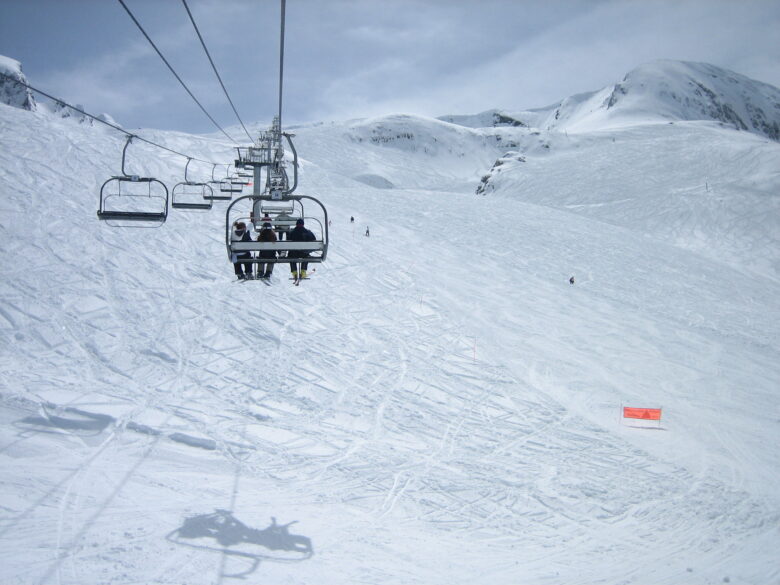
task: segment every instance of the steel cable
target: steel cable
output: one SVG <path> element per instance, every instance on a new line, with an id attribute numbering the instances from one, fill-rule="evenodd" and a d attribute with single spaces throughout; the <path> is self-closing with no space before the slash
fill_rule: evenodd
<path id="1" fill-rule="evenodd" d="M 232 99 L 231 99 L 211 56 L 207 48 L 203 38 L 195 22 L 192 14 L 187 4 L 186 0 L 182 0 L 185 8 L 209 61 L 216 76 L 230 105 L 250 141 L 254 141 L 253 140 L 237 111 Z"/>
<path id="2" fill-rule="evenodd" d="M 183 87 L 204 113 L 212 122 L 229 140 L 235 144 L 236 142 L 214 119 L 197 99 L 173 68 L 154 43 L 129 9 L 123 0 L 118 0 L 118 1 L 126 11 L 136 25 L 172 73 Z"/>
<path id="3" fill-rule="evenodd" d="M 132 136 L 137 139 L 156 147 L 185 158 L 209 164 L 218 165 L 223 165 L 226 163 L 215 163 L 214 162 L 196 158 L 174 150 L 127 131 L 121 127 L 106 121 L 83 110 L 30 85 L 0 71 L 0 76 L 25 87 L 30 90 L 46 97 L 61 105 L 69 108 L 94 120 L 110 127 L 128 136 Z"/>

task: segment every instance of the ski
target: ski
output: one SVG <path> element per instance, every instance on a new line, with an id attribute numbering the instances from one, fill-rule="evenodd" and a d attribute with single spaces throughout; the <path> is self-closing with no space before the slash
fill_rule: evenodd
<path id="1" fill-rule="evenodd" d="M 316 268 L 309 271 L 308 270 L 308 275 L 305 277 L 295 276 L 297 277 L 290 277 L 289 281 L 290 280 L 294 281 L 295 286 L 299 286 L 301 280 L 307 280 L 311 277 L 309 276 L 315 272 L 316 272 Z"/>

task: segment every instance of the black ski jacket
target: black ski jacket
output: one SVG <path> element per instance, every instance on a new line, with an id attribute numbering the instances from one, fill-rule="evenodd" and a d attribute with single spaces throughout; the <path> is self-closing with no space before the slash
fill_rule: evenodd
<path id="1" fill-rule="evenodd" d="M 288 233 L 287 237 L 288 241 L 300 241 L 304 242 L 311 241 L 316 241 L 316 237 L 313 232 L 301 225 L 297 225 L 294 229 Z M 290 252 L 289 257 L 299 258 L 309 256 L 309 252 Z"/>

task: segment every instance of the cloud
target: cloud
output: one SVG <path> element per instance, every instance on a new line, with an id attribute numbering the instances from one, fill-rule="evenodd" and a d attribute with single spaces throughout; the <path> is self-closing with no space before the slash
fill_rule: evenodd
<path id="1" fill-rule="evenodd" d="M 376 60 L 374 68 L 358 66 L 351 74 L 332 77 L 316 100 L 318 116 L 335 116 L 343 109 L 348 117 L 400 110 L 429 115 L 474 112 L 496 107 L 515 110 L 544 106 L 574 94 L 597 90 L 622 79 L 623 75 L 640 64 L 661 58 L 710 62 L 750 76 L 767 71 L 777 83 L 777 64 L 764 56 L 778 54 L 778 12 L 766 3 L 700 2 L 638 2 L 614 1 L 591 4 L 590 10 L 573 10 L 553 19 L 547 14 L 547 26 L 536 28 L 520 25 L 524 35 L 511 36 L 511 24 L 530 15 L 502 6 L 505 19 L 500 30 L 512 40 L 509 50 L 505 39 L 487 39 L 466 58 L 452 58 L 449 43 L 462 30 L 471 34 L 476 30 L 483 35 L 499 30 L 498 26 L 478 26 L 449 14 L 450 21 L 435 28 L 439 36 L 424 42 L 414 42 L 411 53 L 401 46 L 394 55 L 384 55 Z M 368 29 L 362 29 L 351 37 L 357 39 L 368 35 Z M 387 35 L 382 35 L 381 42 L 386 43 Z M 494 21 L 497 17 L 495 9 L 491 14 Z"/>
<path id="2" fill-rule="evenodd" d="M 39 82 L 55 94 L 87 105 L 89 110 L 106 111 L 120 121 L 130 120 L 129 125 L 168 128 L 176 126 L 211 132 L 215 128 L 182 87 L 120 5 L 120 11 L 112 16 L 111 28 L 116 31 L 115 40 L 94 50 L 83 51 L 81 57 L 72 64 L 50 69 L 38 78 Z M 183 6 L 179 3 L 166 6 L 167 10 L 159 10 L 159 3 L 129 2 L 128 6 L 159 49 L 201 103 L 224 127 L 236 121 Z M 246 2 L 189 2 L 191 10 L 229 91 L 232 70 L 239 70 L 230 64 L 238 46 L 245 45 L 251 24 L 243 17 L 250 8 Z M 236 23 L 243 23 L 243 29 Z"/>
<path id="3" fill-rule="evenodd" d="M 288 123 L 367 116 L 399 111 L 427 115 L 476 112 L 495 107 L 512 110 L 545 106 L 573 94 L 596 90 L 620 80 L 626 72 L 645 62 L 663 58 L 710 62 L 769 83 L 780 84 L 780 34 L 780 3 L 758 0 L 556 0 L 544 3 L 509 0 L 327 0 L 297 0 L 287 3 L 285 56 L 284 115 Z M 20 48 L 56 47 L 30 68 L 26 54 L 17 54 L 32 82 L 96 111 L 109 113 L 127 125 L 212 132 L 214 127 L 182 89 L 117 3 L 85 3 L 87 14 L 74 16 L 72 7 L 54 1 L 34 24 L 21 17 Z M 235 104 L 245 122 L 269 121 L 277 109 L 279 28 L 279 3 L 250 0 L 187 0 L 191 10 Z M 127 4 L 200 101 L 223 126 L 237 124 L 181 3 L 133 0 Z M 0 18 L 13 11 L 14 4 L 0 3 Z M 67 20 L 68 27 L 55 26 L 57 20 Z"/>

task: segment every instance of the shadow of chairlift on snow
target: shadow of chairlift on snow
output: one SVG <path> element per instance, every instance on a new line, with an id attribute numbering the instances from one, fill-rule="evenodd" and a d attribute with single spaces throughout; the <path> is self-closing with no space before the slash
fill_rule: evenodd
<path id="1" fill-rule="evenodd" d="M 312 542 L 308 537 L 290 533 L 289 528 L 295 521 L 279 526 L 273 517 L 270 525 L 263 529 L 250 528 L 235 518 L 230 511 L 218 509 L 213 513 L 194 516 L 185 519 L 183 525 L 165 536 L 171 542 L 205 550 L 211 550 L 238 557 L 249 559 L 252 563 L 249 569 L 239 574 L 225 575 L 230 577 L 241 578 L 255 571 L 263 559 L 281 562 L 299 562 L 310 558 L 313 554 Z"/>
<path id="2" fill-rule="evenodd" d="M 115 422 L 115 418 L 109 415 L 92 413 L 72 407 L 59 407 L 53 404 L 41 403 L 41 414 L 28 416 L 16 422 L 14 425 L 27 431 L 32 430 L 39 432 L 46 432 L 57 433 L 59 429 L 82 436 L 92 436 L 99 435 L 109 426 Z"/>

